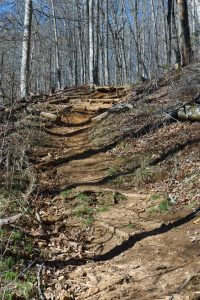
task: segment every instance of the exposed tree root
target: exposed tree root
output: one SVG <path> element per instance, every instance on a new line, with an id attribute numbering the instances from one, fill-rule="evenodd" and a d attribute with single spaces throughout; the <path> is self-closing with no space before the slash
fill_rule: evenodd
<path id="1" fill-rule="evenodd" d="M 130 234 L 125 232 L 125 231 L 122 230 L 115 227 L 115 226 L 107 224 L 103 222 L 97 221 L 97 225 L 99 225 L 107 230 L 114 235 L 116 235 L 124 240 L 128 240 L 130 236 Z"/>
<path id="2" fill-rule="evenodd" d="M 185 289 L 190 282 L 194 279 L 199 278 L 200 280 L 200 274 L 198 273 L 196 274 L 189 274 L 188 278 L 186 278 L 186 280 L 176 289 L 175 293 L 179 293 Z"/>
<path id="3" fill-rule="evenodd" d="M 37 168 L 43 170 L 51 169 L 51 168 L 55 167 L 60 166 L 71 161 L 76 160 L 84 159 L 92 156 L 96 154 L 101 153 L 107 152 L 107 151 L 112 149 L 118 143 L 116 142 L 115 142 L 101 148 L 93 149 L 89 149 L 81 153 L 78 153 L 72 156 L 68 157 L 63 157 L 53 160 L 43 163 L 37 165 Z"/>

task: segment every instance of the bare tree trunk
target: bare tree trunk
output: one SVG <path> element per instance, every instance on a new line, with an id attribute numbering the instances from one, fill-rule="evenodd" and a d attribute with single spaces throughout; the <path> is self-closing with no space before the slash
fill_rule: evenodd
<path id="1" fill-rule="evenodd" d="M 125 14 L 125 1 L 123 0 L 122 3 L 122 24 L 123 28 L 122 30 L 121 47 L 122 57 L 122 61 L 123 69 L 122 67 L 123 75 L 123 84 L 127 83 L 128 73 L 127 61 L 128 57 L 127 58 L 126 48 L 128 48 L 128 45 L 125 45 L 125 41 L 126 37 L 125 30 L 126 19 Z"/>
<path id="2" fill-rule="evenodd" d="M 137 74 L 138 78 L 141 78 L 142 74 L 141 57 L 141 48 L 140 46 L 141 30 L 139 30 L 138 13 L 138 0 L 135 0 L 134 9 L 133 9 L 135 24 L 135 32 L 132 30 L 131 29 L 133 36 L 134 40 L 137 51 L 136 50 L 137 58 Z M 131 25 L 130 28 L 132 29 Z"/>
<path id="3" fill-rule="evenodd" d="M 26 0 L 25 3 L 25 7 L 24 26 L 24 31 L 22 49 L 21 69 L 21 85 L 20 83 L 21 96 L 22 98 L 26 97 L 29 91 L 30 71 L 30 52 L 31 34 L 32 14 L 32 0 Z"/>
<path id="4" fill-rule="evenodd" d="M 179 17 L 180 25 L 180 34 L 181 54 L 181 61 L 182 65 L 186 65 L 190 63 L 192 59 L 193 54 L 192 52 L 190 34 L 189 22 L 188 13 L 188 7 L 187 0 L 177 0 Z"/>
<path id="5" fill-rule="evenodd" d="M 90 85 L 93 85 L 94 83 L 94 51 L 93 34 L 93 0 L 89 0 L 89 33 L 89 81 Z"/>
<path id="6" fill-rule="evenodd" d="M 171 37 L 172 39 L 173 51 L 174 49 L 176 59 L 176 63 L 179 64 L 181 63 L 181 56 L 178 37 L 178 32 L 176 23 L 175 10 L 175 5 L 174 0 L 168 0 L 173 4 L 169 7 L 171 8 L 171 13 L 170 11 L 171 16 L 172 28 L 171 26 L 172 33 Z"/>
<path id="7" fill-rule="evenodd" d="M 109 83 L 109 76 L 108 59 L 108 0 L 106 0 L 105 3 L 105 47 L 104 54 L 105 52 L 104 56 L 105 54 L 104 63 L 104 73 L 105 81 L 105 85 L 108 85 Z"/>
<path id="8" fill-rule="evenodd" d="M 3 50 L 1 54 L 0 69 L 0 106 L 6 104 L 4 103 L 5 97 L 3 85 L 3 81 L 4 67 L 4 54 Z"/>
<path id="9" fill-rule="evenodd" d="M 170 66 L 172 55 L 172 7 L 173 3 L 172 5 L 172 0 L 168 0 L 168 11 L 167 15 L 168 31 L 168 38 L 169 42 L 168 51 L 168 63 Z"/>
<path id="10" fill-rule="evenodd" d="M 152 27 L 152 34 L 153 42 L 152 40 L 153 52 L 153 72 L 155 73 L 154 76 L 157 72 L 159 58 L 158 51 L 158 43 L 157 32 L 156 17 L 154 0 L 151 0 L 151 9 Z"/>
<path id="11" fill-rule="evenodd" d="M 55 45 L 55 53 L 56 65 L 57 81 L 57 88 L 60 89 L 61 87 L 61 78 L 60 61 L 59 53 L 58 42 L 57 25 L 55 11 L 54 4 L 54 0 L 51 0 L 52 9 L 53 19 L 54 29 Z"/>
<path id="12" fill-rule="evenodd" d="M 85 73 L 84 59 L 83 42 L 81 26 L 81 18 L 80 5 L 79 0 L 76 0 L 76 7 L 78 19 L 78 26 L 79 42 L 79 53 L 80 59 L 79 57 L 80 61 L 80 82 L 81 84 L 85 83 L 84 73 Z"/>
<path id="13" fill-rule="evenodd" d="M 97 85 L 99 85 L 99 53 L 100 35 L 99 30 L 100 22 L 99 24 L 100 6 L 100 1 L 98 0 L 96 0 L 96 12 L 95 16 L 96 22 L 96 34 L 95 45 L 96 43 L 95 51 L 96 49 L 95 54 L 94 73 L 94 83 Z"/>
<path id="14" fill-rule="evenodd" d="M 126 11 L 126 13 L 127 19 L 129 23 L 130 32 L 132 35 L 134 43 L 136 48 L 137 62 L 137 77 L 140 79 L 143 74 L 148 78 L 149 78 L 149 76 L 147 68 L 144 61 L 144 57 L 142 55 L 142 33 L 144 32 L 140 32 L 145 30 L 143 29 L 142 31 L 140 27 L 139 29 L 139 25 L 138 14 L 139 14 L 138 7 L 138 0 L 135 0 L 135 2 L 133 12 L 133 16 L 135 23 L 135 31 L 132 27 L 132 25 L 129 17 L 127 13 Z"/>

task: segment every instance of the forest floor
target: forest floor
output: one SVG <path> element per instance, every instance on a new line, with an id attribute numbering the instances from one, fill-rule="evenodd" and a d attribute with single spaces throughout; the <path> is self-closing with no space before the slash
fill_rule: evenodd
<path id="1" fill-rule="evenodd" d="M 25 266 L 36 276 L 35 281 L 29 280 L 33 294 L 29 291 L 22 293 L 14 277 L 5 283 L 5 277 L 1 278 L 2 294 L 14 290 L 14 299 L 89 299 L 111 300 L 116 299 L 200 299 L 200 219 L 199 215 L 200 185 L 200 153 L 199 148 L 200 122 L 180 122 L 173 118 L 169 118 L 169 113 L 179 105 L 192 100 L 200 91 L 200 64 L 195 64 L 183 69 L 166 73 L 164 77 L 156 82 L 139 83 L 131 87 L 97 87 L 92 91 L 86 86 L 74 89 L 67 89 L 49 96 L 35 97 L 28 109 L 26 117 L 20 120 L 20 124 L 35 126 L 31 134 L 32 144 L 28 152 L 30 162 L 33 167 L 37 185 L 34 192 L 29 193 L 29 212 L 21 217 L 18 223 L 0 233 L 5 257 L 21 257 Z M 11 230 L 21 233 L 20 238 L 14 234 L 15 244 L 5 246 L 5 238 Z M 25 272 L 21 272 L 22 282 L 26 281 Z M 108 116 L 96 117 L 109 110 Z M 19 135 L 25 132 L 23 126 L 18 131 Z M 13 212 L 7 206 L 4 213 Z M 123 108 L 118 103 L 124 103 Z"/>

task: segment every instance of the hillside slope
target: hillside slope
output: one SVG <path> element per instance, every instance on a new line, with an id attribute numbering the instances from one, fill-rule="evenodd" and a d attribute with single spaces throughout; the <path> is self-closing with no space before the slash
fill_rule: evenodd
<path id="1" fill-rule="evenodd" d="M 29 145 L 26 150 L 31 168 L 28 181 L 34 185 L 27 199 L 30 204 L 30 212 L 22 216 L 15 225 L 7 225 L 1 241 L 6 238 L 13 226 L 23 233 L 23 238 L 19 243 L 19 253 L 25 265 L 32 259 L 31 272 L 39 274 L 33 286 L 33 293 L 29 295 L 29 299 L 38 299 L 44 296 L 47 299 L 180 299 L 197 299 L 200 295 L 200 272 L 199 259 L 200 223 L 199 214 L 200 156 L 199 148 L 200 122 L 180 121 L 178 115 L 179 109 L 185 109 L 184 104 L 190 102 L 198 109 L 198 99 L 200 91 L 200 64 L 195 64 L 181 70 L 171 71 L 158 81 L 137 84 L 130 89 L 126 87 L 97 87 L 92 91 L 86 86 L 58 92 L 52 95 L 34 96 L 31 103 L 17 103 L 12 109 L 13 121 L 7 129 L 8 143 L 12 138 L 14 129 L 12 123 L 17 124 L 19 137 L 29 136 Z M 20 249 L 20 245 L 28 237 L 34 249 L 31 254 Z M 4 252 L 5 257 L 17 255 L 11 244 Z M 9 288 L 16 297 L 22 296 L 18 287 L 12 284 Z M 11 207 L 4 207 L 4 214 L 12 214 Z M 4 115 L 11 113 L 7 108 L 1 111 Z M 6 181 L 5 172 L 2 176 L 2 183 Z M 5 291 L 5 277 L 1 281 Z M 34 183 L 29 178 L 34 174 L 35 178 Z M 22 208 L 16 208 L 16 212 L 23 212 Z M 2 122 L 2 128 L 8 126 Z M 2 166 L 6 165 L 3 159 Z"/>

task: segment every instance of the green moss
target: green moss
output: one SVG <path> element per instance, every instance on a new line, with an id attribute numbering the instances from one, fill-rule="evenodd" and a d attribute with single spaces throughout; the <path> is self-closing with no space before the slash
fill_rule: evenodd
<path id="1" fill-rule="evenodd" d="M 135 224 L 130 223 L 126 226 L 130 229 L 131 229 L 135 228 Z"/>
<path id="2" fill-rule="evenodd" d="M 64 197 L 69 197 L 71 195 L 72 191 L 73 190 L 66 190 L 64 191 L 63 191 L 59 194 Z"/>
<path id="3" fill-rule="evenodd" d="M 175 202 L 172 202 L 170 198 L 166 198 L 161 200 L 160 197 L 153 197 L 154 200 L 152 201 L 159 200 L 160 200 L 159 204 L 149 208 L 147 210 L 148 213 L 153 213 L 158 212 L 162 213 L 166 212 L 170 210 L 173 204 L 175 204 Z"/>
<path id="4" fill-rule="evenodd" d="M 7 290 L 4 294 L 4 299 L 7 300 L 13 300 L 14 298 L 14 296 L 12 292 L 8 291 Z"/>
<path id="5" fill-rule="evenodd" d="M 82 202 L 89 202 L 90 201 L 90 197 L 84 193 L 79 193 L 76 197 L 76 199 Z"/>
<path id="6" fill-rule="evenodd" d="M 109 210 L 110 206 L 106 205 L 101 205 L 103 206 L 99 206 L 97 209 L 98 212 L 105 212 Z"/>
<path id="7" fill-rule="evenodd" d="M 11 291 L 5 291 L 5 295 L 4 299 L 15 299 L 16 295 L 20 297 L 19 299 L 30 299 L 34 292 L 33 286 L 36 281 L 36 277 L 34 275 L 26 273 L 27 274 L 20 274 L 19 271 L 16 271 L 21 263 L 21 261 L 18 261 L 11 257 L 3 258 L 0 262 L 0 272 L 1 282 L 5 285 L 11 282 L 15 282 L 15 291 L 9 290 Z"/>
<path id="8" fill-rule="evenodd" d="M 0 229 L 0 238 L 2 238 L 5 233 L 6 232 L 2 229 Z"/>
<path id="9" fill-rule="evenodd" d="M 33 252 L 33 245 L 31 243 L 27 243 L 24 248 L 27 254 L 31 255 Z"/>
<path id="10" fill-rule="evenodd" d="M 167 199 L 163 199 L 165 200 L 162 200 L 158 206 L 159 211 L 161 212 L 165 212 L 170 210 L 171 205 L 169 200 Z"/>
<path id="11" fill-rule="evenodd" d="M 91 216 L 87 218 L 86 217 L 85 224 L 88 228 L 90 226 L 94 223 L 95 219 L 94 216 Z"/>
<path id="12" fill-rule="evenodd" d="M 110 180 L 110 182 L 116 185 L 124 184 L 123 183 L 124 181 L 123 176 L 119 176 L 115 178 Z"/>
<path id="13" fill-rule="evenodd" d="M 156 201 L 161 199 L 161 195 L 157 194 L 153 194 L 152 196 L 151 194 L 150 200 L 152 201 Z"/>
<path id="14" fill-rule="evenodd" d="M 158 207 L 156 206 L 152 206 L 154 207 L 151 207 L 147 209 L 147 213 L 152 214 L 159 212 L 158 211 Z"/>
<path id="15" fill-rule="evenodd" d="M 108 176 L 114 176 L 118 174 L 119 174 L 120 171 L 117 167 L 113 166 L 109 168 L 108 172 Z"/>
<path id="16" fill-rule="evenodd" d="M 21 282 L 17 283 L 17 287 L 20 291 L 23 297 L 25 297 L 25 299 L 30 299 L 31 293 L 32 295 L 33 283 L 28 281 L 26 282 Z"/>
<path id="17" fill-rule="evenodd" d="M 15 260 L 11 257 L 7 257 L 6 259 L 2 260 L 0 260 L 0 272 L 4 272 L 8 270 L 9 269 L 11 269 L 15 264 Z"/>
<path id="18" fill-rule="evenodd" d="M 13 242 L 15 243 L 22 240 L 22 239 L 24 235 L 23 233 L 17 230 L 15 232 L 14 230 L 11 237 Z"/>
<path id="19" fill-rule="evenodd" d="M 76 207 L 74 211 L 75 215 L 79 217 L 83 217 L 89 215 L 91 215 L 93 212 L 93 208 L 89 207 L 85 205 L 80 205 Z"/>
<path id="20" fill-rule="evenodd" d="M 7 282 L 8 282 L 12 281 L 16 279 L 18 275 L 18 273 L 13 271 L 6 271 L 2 276 L 3 279 Z"/>

